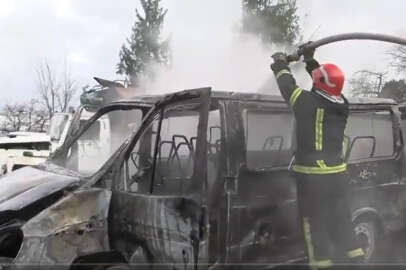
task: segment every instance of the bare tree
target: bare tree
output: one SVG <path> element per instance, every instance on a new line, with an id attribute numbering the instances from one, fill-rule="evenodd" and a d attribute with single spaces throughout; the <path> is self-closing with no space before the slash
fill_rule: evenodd
<path id="1" fill-rule="evenodd" d="M 37 104 L 37 100 L 33 99 L 32 98 L 24 107 L 26 108 L 24 108 L 26 112 L 27 128 L 26 126 L 27 131 L 31 131 L 33 128 L 34 124 L 33 122 L 36 116 L 35 113 L 35 109 Z"/>
<path id="2" fill-rule="evenodd" d="M 66 65 L 62 74 L 61 78 L 58 78 L 55 71 L 47 61 L 37 69 L 37 87 L 39 96 L 39 100 L 41 104 L 45 107 L 48 113 L 48 119 L 51 119 L 55 112 L 66 112 L 68 109 L 74 95 L 77 89 L 73 78 L 71 73 Z"/>
<path id="3" fill-rule="evenodd" d="M 37 79 L 37 84 L 38 98 L 22 103 L 7 104 L 3 106 L 2 111 L 5 117 L 5 121 L 0 128 L 3 131 L 29 131 L 44 132 L 47 124 L 56 112 L 67 112 L 77 89 L 74 80 L 70 71 L 66 65 L 61 76 L 58 77 L 55 71 L 47 61 L 44 64 L 40 65 L 36 71 Z"/>
<path id="4" fill-rule="evenodd" d="M 31 131 L 44 132 L 45 130 L 45 126 L 49 119 L 48 118 L 48 114 L 46 109 L 41 105 L 39 101 L 35 99 L 31 99 L 28 103 L 25 104 L 25 126 L 27 131 Z"/>
<path id="5" fill-rule="evenodd" d="M 49 118 L 52 118 L 56 110 L 56 105 L 58 92 L 60 87 L 57 81 L 56 75 L 50 66 L 47 61 L 37 69 L 37 87 L 39 95 L 40 100 L 47 109 L 48 110 Z"/>
<path id="6" fill-rule="evenodd" d="M 24 114 L 25 112 L 24 105 L 16 103 L 12 104 L 6 104 L 3 109 L 3 111 L 6 117 L 6 120 L 5 131 L 18 131 L 21 129 L 23 122 Z"/>
<path id="7" fill-rule="evenodd" d="M 361 70 L 354 73 L 353 77 L 348 81 L 351 86 L 351 91 L 350 96 L 366 97 L 378 97 L 382 90 L 383 84 L 384 86 L 385 80 L 386 72 L 377 72 L 366 70 Z"/>
<path id="8" fill-rule="evenodd" d="M 23 130 L 28 131 L 45 132 L 45 126 L 48 121 L 48 111 L 42 107 L 42 106 L 37 100 L 33 99 L 26 103 L 20 103 L 8 104 L 4 105 L 3 109 L 3 113 L 6 117 L 6 120 L 2 128 L 3 131 L 19 131 Z"/>
<path id="9" fill-rule="evenodd" d="M 58 108 L 60 112 L 67 112 L 70 104 L 77 90 L 75 82 L 71 73 L 68 66 L 65 65 L 64 71 L 63 72 L 61 86 L 59 90 L 60 90 L 57 96 Z"/>
<path id="10" fill-rule="evenodd" d="M 404 79 L 398 80 L 393 79 L 386 82 L 383 87 L 379 97 L 392 99 L 400 103 L 406 101 L 406 83 Z"/>
<path id="11" fill-rule="evenodd" d="M 397 47 L 393 47 L 389 52 L 388 50 L 388 55 L 390 55 L 392 59 L 391 63 L 390 63 L 392 67 L 393 67 L 399 72 L 401 72 L 406 71 L 406 47 L 404 46 L 395 46 Z"/>

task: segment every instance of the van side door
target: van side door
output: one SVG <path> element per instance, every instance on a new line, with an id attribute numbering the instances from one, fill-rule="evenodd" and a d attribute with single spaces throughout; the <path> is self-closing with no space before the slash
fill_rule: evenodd
<path id="1" fill-rule="evenodd" d="M 286 104 L 266 102 L 245 102 L 239 104 L 239 112 L 242 133 L 240 138 L 241 142 L 240 156 L 242 160 L 235 160 L 235 157 L 231 157 L 232 163 L 237 172 L 235 190 L 228 190 L 229 225 L 227 243 L 227 263 L 247 265 L 257 264 L 264 266 L 281 263 L 286 263 L 292 260 L 303 256 L 304 245 L 301 239 L 296 200 L 296 186 L 293 176 L 289 170 L 289 165 L 292 159 L 295 142 L 294 133 L 294 116 Z M 228 145 L 229 148 L 236 148 L 236 145 Z"/>
<path id="2" fill-rule="evenodd" d="M 172 102 L 162 102 L 143 123 L 135 138 L 123 155 L 120 165 L 116 173 L 110 215 L 110 231 L 112 248 L 121 252 L 131 264 L 145 264 L 154 265 L 168 269 L 193 269 L 197 263 L 201 210 L 201 200 L 200 193 L 206 177 L 205 169 L 207 146 L 206 136 L 207 128 L 207 118 L 210 102 L 210 89 L 194 90 L 190 98 L 177 98 Z"/>

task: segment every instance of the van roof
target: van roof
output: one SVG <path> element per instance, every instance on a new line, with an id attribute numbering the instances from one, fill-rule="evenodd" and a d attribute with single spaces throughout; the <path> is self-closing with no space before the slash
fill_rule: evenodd
<path id="1" fill-rule="evenodd" d="M 248 101 L 265 101 L 283 103 L 285 102 L 280 95 L 272 95 L 256 93 L 241 92 L 219 91 L 212 91 L 211 97 L 215 99 L 243 100 Z M 192 89 L 190 90 L 186 90 L 179 92 L 170 93 L 161 95 L 142 95 L 134 97 L 129 99 L 121 100 L 123 102 L 139 102 L 143 103 L 152 104 L 163 100 L 168 98 L 172 96 L 186 94 L 199 89 Z M 374 98 L 370 97 L 366 98 L 360 98 L 348 98 L 350 104 L 357 105 L 395 105 L 398 103 L 392 99 L 380 98 Z"/>

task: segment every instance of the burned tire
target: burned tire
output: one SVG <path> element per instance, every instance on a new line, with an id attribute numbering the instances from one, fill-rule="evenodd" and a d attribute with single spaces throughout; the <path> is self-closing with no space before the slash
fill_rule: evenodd
<path id="1" fill-rule="evenodd" d="M 107 270 L 130 270 L 130 268 L 128 266 L 124 265 L 115 265 L 117 266 L 112 266 L 105 269 Z"/>
<path id="2" fill-rule="evenodd" d="M 382 238 L 381 231 L 376 220 L 371 218 L 365 218 L 363 219 L 357 219 L 354 223 L 354 229 L 357 241 L 361 246 L 364 251 L 365 255 L 364 260 L 365 263 L 371 263 L 378 262 L 382 257 L 382 253 L 381 246 Z"/>
<path id="3" fill-rule="evenodd" d="M 101 266 L 97 266 L 91 270 L 130 270 L 130 267 L 125 264 L 116 264 L 118 265 Z"/>

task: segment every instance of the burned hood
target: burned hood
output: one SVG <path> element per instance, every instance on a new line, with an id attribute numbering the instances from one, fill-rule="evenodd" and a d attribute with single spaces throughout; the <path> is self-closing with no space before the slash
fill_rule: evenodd
<path id="1" fill-rule="evenodd" d="M 9 210 L 14 211 L 18 210 L 46 196 L 79 183 L 80 179 L 77 177 L 68 176 L 38 169 L 31 167 L 24 167 L 0 178 L 0 212 Z"/>

